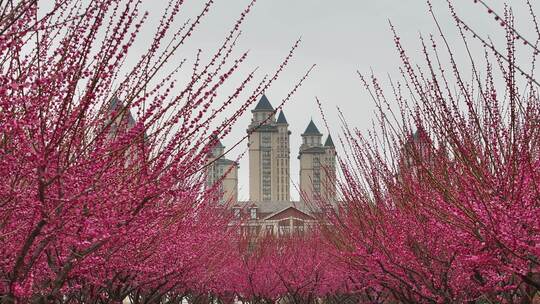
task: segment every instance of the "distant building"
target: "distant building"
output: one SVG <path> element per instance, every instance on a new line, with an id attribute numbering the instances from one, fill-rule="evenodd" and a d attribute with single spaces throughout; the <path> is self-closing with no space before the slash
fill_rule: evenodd
<path id="1" fill-rule="evenodd" d="M 132 115 L 130 109 L 119 99 L 116 96 L 111 99 L 107 105 L 106 112 L 106 119 L 105 127 L 110 128 L 108 134 L 111 138 L 119 135 L 119 134 L 127 131 L 135 126 L 135 120 Z"/>
<path id="2" fill-rule="evenodd" d="M 335 188 L 334 184 L 335 178 L 335 168 L 336 158 L 335 147 L 332 139 L 329 134 L 323 147 L 321 140 L 323 135 L 319 131 L 312 119 L 302 135 L 303 142 L 300 148 L 298 159 L 300 160 L 300 182 L 301 200 L 313 201 L 320 200 L 333 201 L 335 198 Z"/>
<path id="3" fill-rule="evenodd" d="M 207 187 L 215 186 L 219 192 L 220 201 L 221 203 L 230 202 L 237 202 L 238 182 L 238 162 L 230 160 L 223 157 L 224 153 L 224 147 L 219 139 L 215 138 L 215 145 L 210 152 L 208 156 L 208 166 L 206 169 L 206 179 Z"/>
<path id="4" fill-rule="evenodd" d="M 223 157 L 224 146 L 218 141 L 209 158 L 210 164 L 207 169 L 207 186 L 215 186 L 216 182 L 222 183 L 218 187 L 223 193 L 222 201 L 229 202 L 235 219 L 243 222 L 242 233 L 253 235 L 271 234 L 276 235 L 286 235 L 294 233 L 304 233 L 317 223 L 315 211 L 310 202 L 315 201 L 323 201 L 331 205 L 335 199 L 336 153 L 332 138 L 328 135 L 323 146 L 321 141 L 323 136 L 312 120 L 302 135 L 303 142 L 299 150 L 300 172 L 300 201 L 290 201 L 290 136 L 289 125 L 284 113 L 280 111 L 276 120 L 275 111 L 267 97 L 263 95 L 252 111 L 252 120 L 247 129 L 248 134 L 249 170 L 249 201 L 238 201 L 238 164 Z"/>
<path id="5" fill-rule="evenodd" d="M 114 141 L 119 139 L 130 131 L 136 126 L 136 122 L 130 110 L 129 105 L 125 105 L 120 99 L 116 97 L 111 98 L 104 109 L 105 119 L 102 126 L 107 132 L 107 137 L 108 141 Z M 143 130 L 138 134 L 134 134 L 136 137 L 121 146 L 116 147 L 116 151 L 113 153 L 123 153 L 129 157 L 125 158 L 132 164 L 145 160 L 148 156 L 148 147 L 147 140 L 148 140 L 146 132 Z"/>

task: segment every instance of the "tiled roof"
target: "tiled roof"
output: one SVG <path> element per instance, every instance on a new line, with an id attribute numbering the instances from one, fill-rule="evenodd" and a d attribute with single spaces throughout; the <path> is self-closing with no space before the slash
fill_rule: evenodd
<path id="1" fill-rule="evenodd" d="M 314 123 L 313 120 L 310 120 L 310 122 L 307 127 L 303 134 L 301 135 L 322 135 Z"/>
<path id="2" fill-rule="evenodd" d="M 214 134 L 212 135 L 211 136 L 212 141 L 216 141 L 215 142 L 214 148 L 224 148 L 224 146 L 221 141 L 217 135 Z"/>
<path id="3" fill-rule="evenodd" d="M 329 134 L 325 142 L 324 146 L 327 147 L 334 147 L 334 144 L 332 139 L 330 135 Z"/>
<path id="4" fill-rule="evenodd" d="M 133 127 L 131 126 L 135 125 L 135 121 L 132 115 L 130 110 L 128 108 L 124 109 L 126 114 L 120 114 L 116 111 L 120 111 L 123 110 L 125 106 L 124 106 L 122 101 L 115 96 L 110 101 L 108 107 L 108 114 L 113 114 L 111 113 L 116 112 L 116 115 L 120 115 L 123 120 L 124 117 L 128 119 L 127 120 L 128 127 Z M 123 116 L 127 114 L 127 118 L 126 116 Z"/>
<path id="5" fill-rule="evenodd" d="M 274 109 L 270 103 L 267 97 L 263 94 L 253 111 L 273 111 Z"/>
<path id="6" fill-rule="evenodd" d="M 278 124 L 286 124 L 288 123 L 286 119 L 283 111 L 280 111 L 277 121 Z"/>

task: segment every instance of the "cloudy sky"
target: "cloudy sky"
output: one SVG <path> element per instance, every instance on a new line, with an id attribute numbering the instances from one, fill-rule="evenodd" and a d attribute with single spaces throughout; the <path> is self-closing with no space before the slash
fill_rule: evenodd
<path id="1" fill-rule="evenodd" d="M 298 183 L 298 163 L 297 158 L 301 135 L 312 117 L 326 137 L 327 132 L 324 128 L 315 100 L 316 95 L 323 103 L 330 129 L 337 144 L 341 125 L 337 113 L 338 107 L 343 111 L 349 124 L 362 130 L 367 130 L 375 117 L 373 113 L 374 106 L 360 82 L 356 72 L 369 73 L 371 69 L 384 80 L 388 75 L 397 78 L 399 61 L 389 26 L 389 20 L 393 23 L 412 57 L 420 59 L 418 36 L 437 32 L 424 0 L 258 0 L 244 25 L 238 45 L 238 51 L 251 50 L 244 72 L 259 66 L 260 75 L 273 72 L 297 38 L 302 37 L 302 42 L 293 61 L 289 65 L 283 75 L 266 94 L 274 105 L 279 104 L 306 70 L 313 64 L 318 65 L 299 91 L 285 107 L 285 113 L 291 128 L 291 186 L 293 200 L 298 198 L 294 185 Z M 212 54 L 248 2 L 244 0 L 216 0 L 213 9 L 182 54 L 187 60 L 192 59 L 196 49 L 200 48 L 207 54 Z M 454 0 L 456 8 L 461 17 L 477 31 L 487 37 L 504 37 L 504 32 L 482 6 L 470 0 Z M 445 0 L 433 0 L 434 10 L 452 46 L 456 48 L 456 57 L 463 66 L 467 66 L 468 60 L 458 37 Z M 512 1 L 517 27 L 522 28 L 523 34 L 535 39 L 525 1 Z M 240 161 L 239 188 L 240 199 L 248 199 L 248 162 L 247 155 Z M 231 135 L 224 140 L 225 146 L 230 146 L 244 136 L 251 117 L 246 114 L 238 123 Z M 202 7 L 203 1 L 186 0 L 186 5 L 181 15 L 184 20 L 197 12 Z M 150 13 L 150 20 L 157 20 L 164 2 L 148 0 L 146 7 Z M 227 157 L 234 158 L 248 148 L 244 142 Z M 500 0 L 493 6 L 502 13 L 503 7 Z M 479 54 L 483 52 L 476 43 Z"/>

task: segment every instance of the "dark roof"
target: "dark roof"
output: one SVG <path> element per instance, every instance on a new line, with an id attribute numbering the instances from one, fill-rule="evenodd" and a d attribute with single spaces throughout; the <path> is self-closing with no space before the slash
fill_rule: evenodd
<path id="1" fill-rule="evenodd" d="M 427 133 L 424 129 L 423 127 L 419 127 L 412 135 L 412 142 L 418 143 L 419 142 L 427 142 L 429 141 L 429 137 Z"/>
<path id="2" fill-rule="evenodd" d="M 253 111 L 273 111 L 274 109 L 270 103 L 267 97 L 263 94 L 261 98 L 256 106 Z"/>
<path id="3" fill-rule="evenodd" d="M 288 123 L 286 119 L 283 111 L 280 111 L 277 121 L 278 124 L 286 124 Z"/>
<path id="4" fill-rule="evenodd" d="M 310 120 L 310 122 L 307 127 L 303 134 L 301 135 L 318 135 L 322 136 L 322 135 L 314 123 L 313 120 Z"/>
<path id="5" fill-rule="evenodd" d="M 224 146 L 221 141 L 217 135 L 213 134 L 212 136 L 211 134 L 211 140 L 214 141 L 215 141 L 215 145 L 212 147 L 217 148 L 224 148 Z"/>
<path id="6" fill-rule="evenodd" d="M 132 115 L 130 110 L 124 106 L 122 101 L 115 96 L 110 101 L 108 107 L 108 114 L 110 115 L 115 112 L 117 116 L 118 114 L 122 119 L 127 118 L 128 126 L 131 127 L 135 124 L 135 121 Z M 126 114 L 122 113 L 116 113 L 119 111 L 123 111 L 125 108 Z M 127 113 L 127 116 L 123 116 L 126 115 Z"/>
<path id="7" fill-rule="evenodd" d="M 328 136 L 325 142 L 324 146 L 327 147 L 335 147 L 333 141 L 330 134 L 329 136 L 328 134 Z"/>
<path id="8" fill-rule="evenodd" d="M 121 108 L 122 103 L 116 96 L 112 98 L 109 103 L 108 110 L 110 112 L 116 111 L 120 106 Z"/>

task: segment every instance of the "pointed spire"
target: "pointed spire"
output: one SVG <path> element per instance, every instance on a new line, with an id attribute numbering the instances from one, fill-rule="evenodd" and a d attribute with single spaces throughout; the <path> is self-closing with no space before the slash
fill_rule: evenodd
<path id="1" fill-rule="evenodd" d="M 108 107 L 108 111 L 107 115 L 112 115 L 112 113 L 117 113 L 114 115 L 118 115 L 122 119 L 127 119 L 127 125 L 128 127 L 132 127 L 135 123 L 135 121 L 128 107 L 124 108 L 125 107 L 122 101 L 116 96 L 113 96 L 109 102 Z M 118 113 L 118 111 L 125 111 L 125 113 Z"/>
<path id="2" fill-rule="evenodd" d="M 211 141 L 215 141 L 214 148 L 224 148 L 224 146 L 219 138 L 216 134 L 212 134 L 211 137 Z"/>
<path id="3" fill-rule="evenodd" d="M 325 142 L 324 146 L 327 147 L 335 147 L 333 141 L 330 134 L 329 136 L 328 134 L 328 136 Z"/>
<path id="4" fill-rule="evenodd" d="M 279 124 L 288 124 L 288 123 L 285 117 L 283 110 L 281 110 L 278 117 L 277 122 Z"/>
<path id="5" fill-rule="evenodd" d="M 109 103 L 108 110 L 110 112 L 112 112 L 118 110 L 118 108 L 122 107 L 122 102 L 115 96 L 113 97 L 112 97 Z"/>
<path id="6" fill-rule="evenodd" d="M 429 137 L 427 133 L 424 129 L 424 128 L 420 126 L 417 129 L 412 135 L 412 142 L 418 143 L 419 142 L 425 142 L 429 141 Z"/>
<path id="7" fill-rule="evenodd" d="M 314 123 L 313 120 L 310 120 L 310 122 L 307 127 L 303 134 L 301 135 L 317 135 L 322 136 L 322 135 Z"/>
<path id="8" fill-rule="evenodd" d="M 253 111 L 273 111 L 274 109 L 270 103 L 267 97 L 263 94 Z"/>

